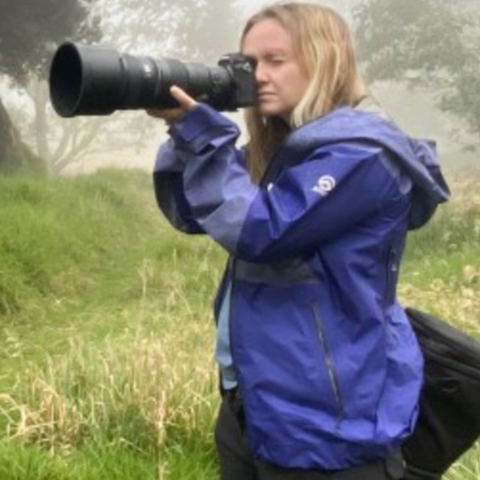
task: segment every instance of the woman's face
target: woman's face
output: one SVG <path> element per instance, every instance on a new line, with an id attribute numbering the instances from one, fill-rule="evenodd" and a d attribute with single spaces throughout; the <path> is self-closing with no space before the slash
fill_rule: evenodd
<path id="1" fill-rule="evenodd" d="M 243 54 L 253 57 L 257 60 L 256 77 L 258 92 L 258 106 L 261 114 L 266 117 L 278 116 L 288 120 L 291 113 L 305 93 L 309 80 L 306 73 L 299 63 L 295 55 L 291 35 L 279 22 L 273 19 L 264 19 L 255 24 L 244 37 L 242 47 Z"/>

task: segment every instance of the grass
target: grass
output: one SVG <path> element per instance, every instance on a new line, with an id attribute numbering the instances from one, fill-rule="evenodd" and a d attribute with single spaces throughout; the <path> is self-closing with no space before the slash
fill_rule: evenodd
<path id="1" fill-rule="evenodd" d="M 226 257 L 210 240 L 200 237 L 190 238 L 173 231 L 156 211 L 150 177 L 142 172 L 103 171 L 86 177 L 40 180 L 18 177 L 0 178 L 0 334 L 0 479 L 5 480 L 69 480 L 112 479 L 199 480 L 218 478 L 212 434 L 218 403 L 216 368 L 213 361 L 214 328 L 211 316 L 211 303 Z M 480 338 L 480 224 L 480 198 L 474 194 L 480 175 L 452 175 L 455 198 L 451 205 L 442 207 L 429 226 L 411 235 L 403 268 L 400 292 L 403 303 L 438 314 Z M 446 475 L 447 480 L 472 480 L 480 478 L 480 446 L 475 446 Z"/>
<path id="2" fill-rule="evenodd" d="M 424 228 L 411 234 L 402 271 L 402 279 L 399 291 L 403 304 L 417 307 L 438 315 L 453 323 L 480 340 L 480 194 L 476 185 L 480 176 L 480 172 L 463 172 L 449 175 L 452 186 L 452 201 L 440 207 L 432 221 Z"/>
<path id="3" fill-rule="evenodd" d="M 217 472 L 212 437 L 213 423 L 218 403 L 216 369 L 209 353 L 214 338 L 209 301 L 221 274 L 223 255 L 207 238 L 191 242 L 167 226 L 156 211 L 149 177 L 143 173 L 107 171 L 84 178 L 40 180 L 24 178 L 0 178 L 0 224 L 9 226 L 0 230 L 0 319 L 3 327 L 0 338 L 5 347 L 0 354 L 0 426 L 3 439 L 0 443 L 0 479 L 48 478 L 53 479 L 126 478 L 213 478 Z"/>

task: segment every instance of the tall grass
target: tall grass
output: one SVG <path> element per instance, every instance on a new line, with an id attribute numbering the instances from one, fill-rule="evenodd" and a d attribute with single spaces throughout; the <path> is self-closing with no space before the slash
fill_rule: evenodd
<path id="1" fill-rule="evenodd" d="M 216 470 L 212 442 L 212 425 L 218 403 L 216 369 L 212 361 L 213 326 L 209 303 L 221 273 L 224 256 L 207 238 L 192 242 L 171 230 L 155 210 L 150 179 L 145 173 L 108 171 L 82 178 L 43 181 L 23 178 L 0 179 L 0 247 L 0 320 L 4 326 L 0 338 L 5 346 L 0 363 L 0 426 L 3 439 L 0 443 L 0 479 L 48 478 L 53 479 L 122 478 L 214 478 Z"/>
<path id="2" fill-rule="evenodd" d="M 156 211 L 149 177 L 145 173 L 107 171 L 81 178 L 42 180 L 15 178 L 0 179 L 0 321 L 3 327 L 0 338 L 4 348 L 0 355 L 0 479 L 5 480 L 176 479 L 212 479 L 218 477 L 212 435 L 218 402 L 216 369 L 212 357 L 214 330 L 211 314 L 211 303 L 226 257 L 207 237 L 188 238 L 171 230 Z M 410 237 L 400 292 L 403 303 L 432 311 L 479 335 L 480 257 L 478 217 L 480 206 L 468 191 L 476 179 L 462 176 L 454 181 L 455 202 L 441 210 L 429 226 Z M 475 447 L 448 472 L 447 480 L 472 480 L 480 478 L 480 447 Z"/>

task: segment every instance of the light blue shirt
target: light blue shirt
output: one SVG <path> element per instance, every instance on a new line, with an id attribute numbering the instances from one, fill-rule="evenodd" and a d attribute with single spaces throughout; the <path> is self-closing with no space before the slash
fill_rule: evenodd
<path id="1" fill-rule="evenodd" d="M 222 383 L 223 388 L 227 389 L 231 389 L 237 386 L 237 384 L 230 347 L 230 333 L 229 322 L 231 291 L 231 283 L 229 283 L 219 313 L 217 332 L 217 341 L 215 357 L 221 369 Z"/>

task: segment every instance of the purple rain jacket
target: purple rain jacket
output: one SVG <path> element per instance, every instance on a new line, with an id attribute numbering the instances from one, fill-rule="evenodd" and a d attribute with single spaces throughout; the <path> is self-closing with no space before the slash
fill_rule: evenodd
<path id="1" fill-rule="evenodd" d="M 231 257 L 215 303 L 215 316 L 224 298 L 227 283 L 231 282 L 230 315 L 230 344 L 236 375 L 244 404 L 246 431 L 252 453 L 258 458 L 286 468 L 334 470 L 348 468 L 381 458 L 398 448 L 415 426 L 424 361 L 409 323 L 396 298 L 399 264 L 404 249 L 407 229 L 418 228 L 429 220 L 437 205 L 449 196 L 430 144 L 410 138 L 380 116 L 349 108 L 340 108 L 293 131 L 271 160 L 260 186 L 253 184 L 246 170 L 243 151 L 234 147 L 240 131 L 234 123 L 206 105 L 200 105 L 170 126 L 171 139 L 160 148 L 153 176 L 158 205 L 174 227 L 187 233 L 206 233 L 227 250 Z"/>

